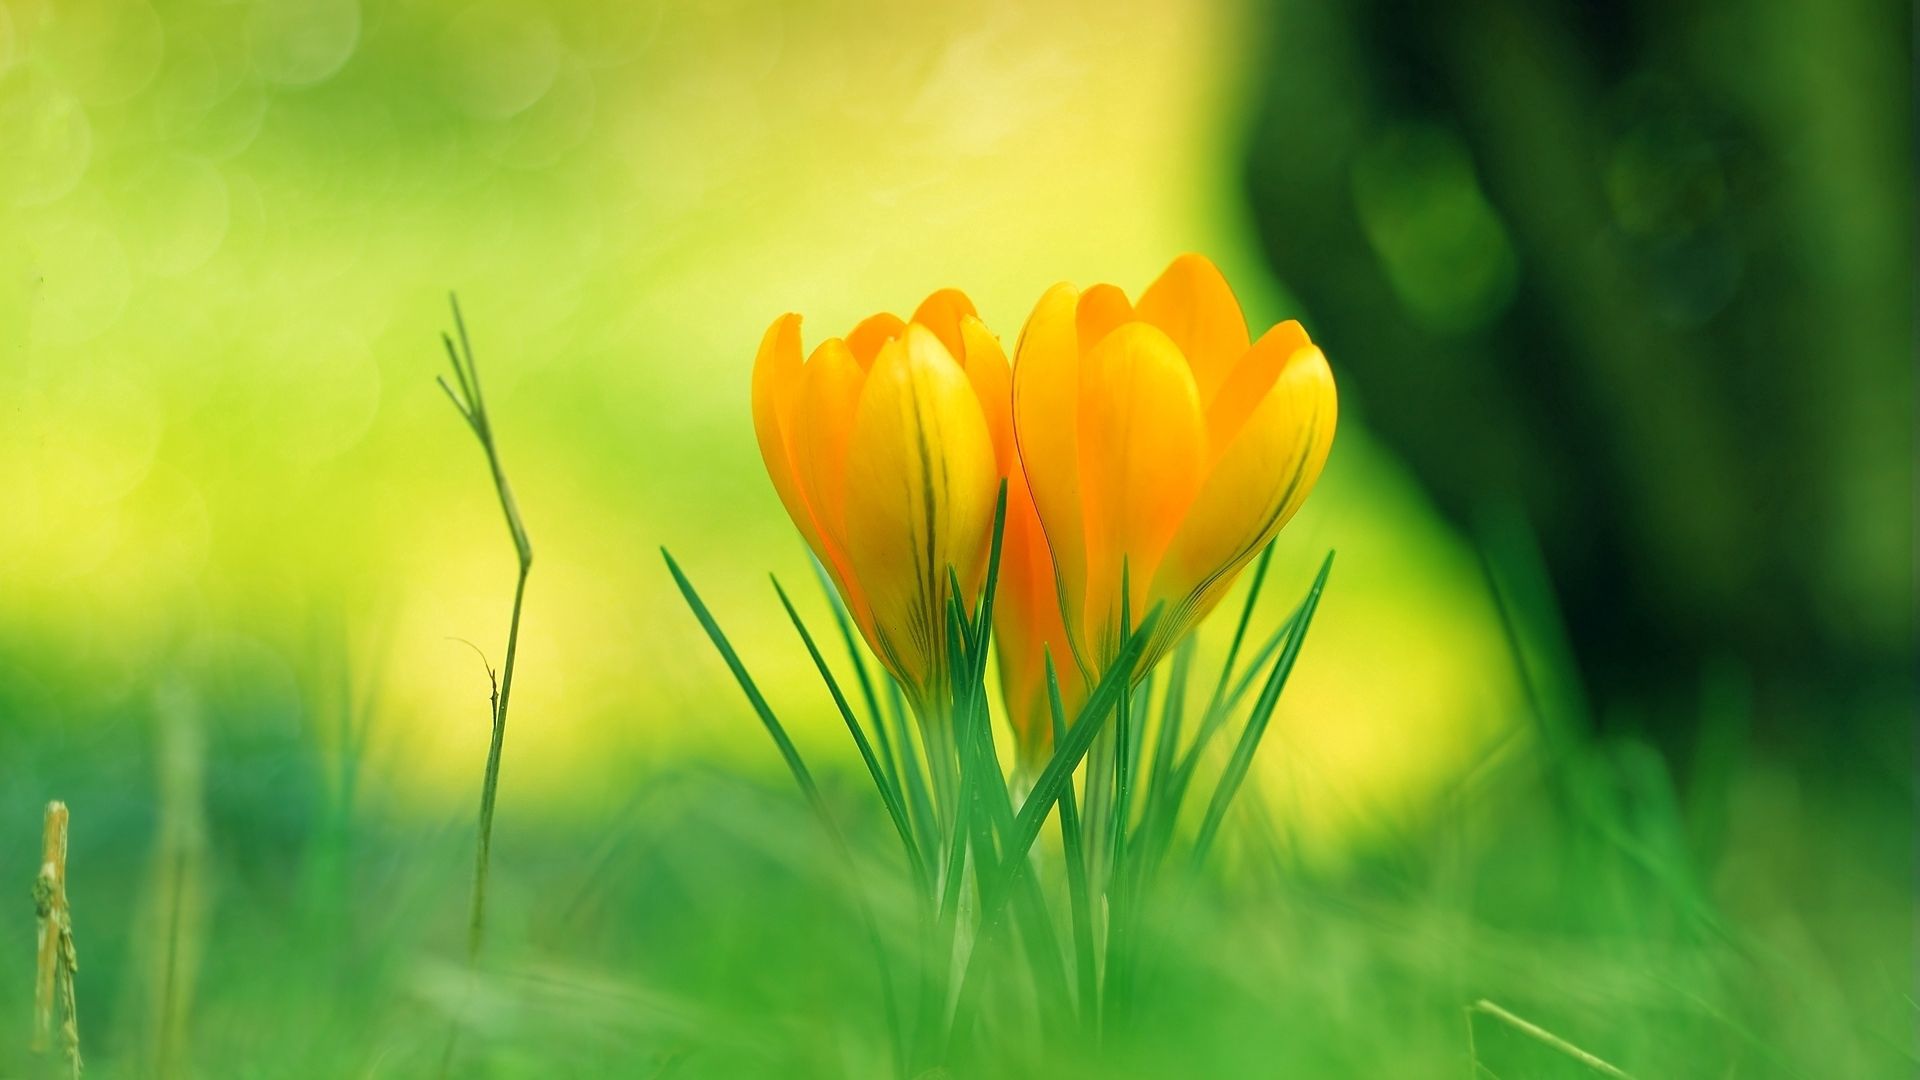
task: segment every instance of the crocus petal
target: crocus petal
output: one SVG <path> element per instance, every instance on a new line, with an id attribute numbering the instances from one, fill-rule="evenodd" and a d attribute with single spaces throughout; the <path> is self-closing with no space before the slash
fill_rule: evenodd
<path id="1" fill-rule="evenodd" d="M 986 422 L 965 373 L 930 329 L 909 325 L 901 339 L 884 345 L 875 359 L 855 413 L 848 463 L 846 531 L 850 564 L 874 612 L 878 653 L 908 686 L 938 695 L 934 680 L 945 665 L 947 576 L 951 564 L 966 589 L 978 587 L 999 479 Z"/>
<path id="2" fill-rule="evenodd" d="M 1113 330 L 1134 317 L 1134 311 L 1121 288 L 1108 284 L 1097 284 L 1086 290 L 1080 297 L 1076 312 L 1076 323 L 1080 346 L 1083 352 L 1096 346 Z"/>
<path id="3" fill-rule="evenodd" d="M 862 321 L 848 334 L 845 340 L 853 356 L 863 368 L 870 368 L 882 346 L 888 341 L 900 337 L 906 325 L 897 317 L 889 313 L 879 313 Z"/>
<path id="4" fill-rule="evenodd" d="M 963 346 L 962 352 L 955 355 L 961 361 L 978 400 L 992 440 L 999 472 L 1004 475 L 1016 467 L 1012 429 L 1011 374 L 1008 362 L 1000 343 L 977 317 L 967 316 L 961 319 L 958 330 Z"/>
<path id="5" fill-rule="evenodd" d="M 1075 324 L 1078 291 L 1063 282 L 1046 291 L 1031 315 L 1017 344 L 1013 372 L 1014 427 L 1019 460 L 1048 540 L 1067 612 L 1076 612 L 1082 609 L 1087 579 L 1080 471 L 1079 432 L 1080 359 Z"/>
<path id="6" fill-rule="evenodd" d="M 1118 646 L 1121 631 L 1123 571 L 1131 583 L 1133 620 L 1145 614 L 1144 592 L 1198 489 L 1206 457 L 1205 429 L 1194 379 L 1178 348 L 1163 332 L 1143 322 L 1131 322 L 1113 331 L 1085 357 L 1080 415 L 1080 459 L 1089 581 L 1085 603 L 1082 644 L 1095 654 L 1081 657 L 1083 664 L 1098 668 Z"/>
<path id="7" fill-rule="evenodd" d="M 1289 320 L 1273 327 L 1256 342 L 1237 363 L 1206 409 L 1213 464 L 1225 453 L 1247 419 L 1266 398 L 1282 370 L 1299 350 L 1312 344 L 1298 321 Z"/>
<path id="8" fill-rule="evenodd" d="M 1179 256 L 1143 294 L 1135 310 L 1135 317 L 1158 327 L 1172 339 L 1191 366 L 1202 402 L 1210 402 L 1236 363 L 1249 349 L 1249 335 L 1242 309 L 1222 275 L 1210 260 L 1195 253 Z"/>
<path id="9" fill-rule="evenodd" d="M 961 323 L 966 318 L 978 315 L 969 298 L 959 290 L 947 287 L 930 294 L 915 311 L 908 322 L 924 326 L 933 331 L 952 356 L 964 364 L 965 349 L 961 333 Z"/>
<path id="10" fill-rule="evenodd" d="M 1166 601 L 1182 628 L 1205 615 L 1225 592 L 1234 575 L 1284 526 L 1312 490 L 1328 456 L 1337 420 L 1337 398 L 1331 372 L 1319 348 L 1308 345 L 1295 351 L 1266 395 L 1212 471 L 1179 530 L 1153 583 L 1153 598 Z"/>
<path id="11" fill-rule="evenodd" d="M 1074 675 L 1071 648 L 1061 613 L 1051 554 L 1024 478 L 1017 471 L 1009 477 L 1008 506 L 999 579 L 994 608 L 994 634 L 998 653 L 1003 696 L 1023 764 L 1031 768 L 1042 765 L 1051 742 L 1051 717 L 1045 673 L 1049 654 L 1053 659 L 1067 709 L 1077 711 L 1082 695 L 1080 679 Z"/>
<path id="12" fill-rule="evenodd" d="M 845 545 L 846 466 L 854 416 L 867 376 L 844 342 L 830 338 L 815 349 L 804 368 L 790 440 L 797 476 L 834 562 L 844 569 Z"/>
<path id="13" fill-rule="evenodd" d="M 764 335 L 756 357 L 752 378 L 752 409 L 756 435 L 768 473 L 783 504 L 812 547 L 818 550 L 818 527 L 797 479 L 787 428 L 803 375 L 799 315 L 789 313 L 776 320 Z"/>

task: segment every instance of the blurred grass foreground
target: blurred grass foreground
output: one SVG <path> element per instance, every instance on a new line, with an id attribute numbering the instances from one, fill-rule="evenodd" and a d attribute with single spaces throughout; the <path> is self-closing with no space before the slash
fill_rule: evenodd
<path id="1" fill-rule="evenodd" d="M 961 284 L 1008 346 L 1036 296 L 1056 279 L 1142 286 L 1179 250 L 1212 252 L 1258 327 L 1301 317 L 1341 379 L 1342 433 L 1316 494 L 1279 540 L 1256 620 L 1277 626 L 1331 547 L 1340 561 L 1248 784 L 1191 899 L 1155 929 L 1157 966 L 1128 1022 L 1090 1036 L 1035 1037 L 1041 1005 L 1008 996 L 953 1064 L 956 1075 L 1638 1076 L 1879 1077 L 1914 1073 L 1911 482 L 1909 331 L 1898 238 L 1911 235 L 1908 27 L 1867 5 L 1785 2 L 1756 17 L 1682 4 L 1668 22 L 1622 6 L 1473 4 L 1441 49 L 1380 4 L 723 2 L 719 3 L 0 0 L 0 896 L 0 1077 L 54 1075 L 62 1062 L 30 1053 L 42 808 L 66 801 L 80 1033 L 90 1076 L 566 1075 L 887 1075 L 890 1037 L 855 895 L 869 900 L 884 953 L 916 947 L 903 866 L 837 716 L 762 576 L 813 577 L 757 458 L 746 402 L 754 345 L 775 313 L 800 309 L 820 334 Z M 480 456 L 434 384 L 448 289 L 460 292 L 500 445 L 541 558 L 529 584 L 495 831 L 486 949 L 475 975 L 464 962 L 475 793 L 488 748 L 487 667 L 502 663 L 515 566 Z M 653 552 L 664 543 L 684 562 L 813 767 L 854 854 L 853 886 Z M 1217 664 L 1233 628 L 1218 617 L 1199 631 L 1198 671 Z M 832 625 L 824 598 L 794 590 L 810 625 Z"/>

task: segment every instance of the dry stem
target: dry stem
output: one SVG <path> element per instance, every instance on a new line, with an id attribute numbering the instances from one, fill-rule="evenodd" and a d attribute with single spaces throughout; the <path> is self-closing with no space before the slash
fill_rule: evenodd
<path id="1" fill-rule="evenodd" d="M 45 1052 L 51 1045 L 55 999 L 59 998 L 62 1014 L 60 1038 L 74 1078 L 83 1072 L 77 1025 L 77 1003 L 75 989 L 77 954 L 74 945 L 65 878 L 69 812 L 63 801 L 49 802 L 44 819 L 43 858 L 34 889 L 38 923 L 38 962 L 35 1000 L 34 1051 Z"/>

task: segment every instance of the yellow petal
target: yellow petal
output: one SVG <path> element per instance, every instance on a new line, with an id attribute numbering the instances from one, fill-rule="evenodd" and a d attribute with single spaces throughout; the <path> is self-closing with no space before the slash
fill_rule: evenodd
<path id="1" fill-rule="evenodd" d="M 1238 362 L 1206 409 L 1213 464 L 1223 455 L 1247 419 L 1266 398 L 1282 370 L 1299 350 L 1312 344 L 1298 321 L 1289 320 L 1273 327 L 1256 342 Z"/>
<path id="2" fill-rule="evenodd" d="M 1177 534 L 1153 584 L 1153 598 L 1168 602 L 1170 616 L 1183 627 L 1204 616 L 1225 592 L 1234 575 L 1284 526 L 1314 487 L 1329 453 L 1337 420 L 1337 397 L 1331 373 L 1320 349 L 1309 345 L 1296 350 L 1210 475 Z"/>
<path id="3" fill-rule="evenodd" d="M 856 411 L 849 453 L 845 524 L 850 564 L 873 610 L 877 653 L 910 688 L 923 694 L 942 692 L 932 684 L 945 665 L 947 574 L 951 565 L 966 588 L 975 588 L 984 568 L 998 477 L 990 437 L 976 397 L 962 369 L 930 329 L 909 325 L 902 339 L 885 344 L 876 356 Z"/>
<path id="4" fill-rule="evenodd" d="M 900 337 L 906 325 L 897 317 L 888 313 L 880 313 L 865 319 L 848 334 L 845 340 L 853 356 L 863 368 L 870 368 L 882 346 L 888 341 Z"/>
<path id="5" fill-rule="evenodd" d="M 1135 310 L 1135 317 L 1158 327 L 1172 339 L 1191 366 L 1202 402 L 1208 402 L 1249 347 L 1249 335 L 1242 309 L 1218 269 L 1202 255 L 1190 254 L 1179 256 L 1143 294 Z"/>
<path id="6" fill-rule="evenodd" d="M 1079 441 L 1080 360 L 1075 321 L 1079 292 L 1063 282 L 1046 291 L 1032 312 L 1017 344 L 1012 376 L 1015 437 L 1020 464 L 1048 539 L 1067 612 L 1077 614 L 1083 607 L 1086 585 L 1085 543 L 1080 476 Z"/>
<path id="7" fill-rule="evenodd" d="M 1123 570 L 1130 586 L 1132 620 L 1145 615 L 1144 592 L 1199 487 L 1206 456 L 1205 429 L 1193 376 L 1176 346 L 1163 332 L 1143 322 L 1131 322 L 1113 331 L 1085 357 L 1080 415 L 1080 471 L 1083 490 L 1088 579 L 1082 642 L 1094 655 L 1081 658 L 1098 668 L 1117 650 L 1121 632 Z"/>

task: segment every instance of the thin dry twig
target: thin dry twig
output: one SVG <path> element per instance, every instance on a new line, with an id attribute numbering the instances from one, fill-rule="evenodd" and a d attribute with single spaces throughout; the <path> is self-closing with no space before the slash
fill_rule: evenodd
<path id="1" fill-rule="evenodd" d="M 59 1029 L 61 1043 L 73 1077 L 80 1077 L 83 1068 L 79 1044 L 75 982 L 78 967 L 66 886 L 69 811 L 62 801 L 49 802 L 44 817 L 43 859 L 35 884 L 34 893 L 38 923 L 38 953 L 33 1050 L 43 1053 L 50 1048 L 53 1036 L 55 1003 L 57 997 L 62 1017 Z"/>

